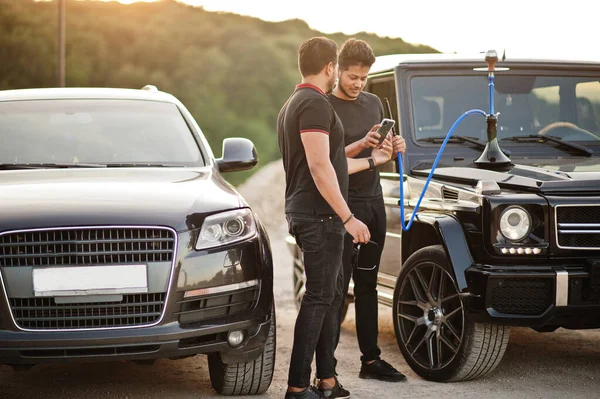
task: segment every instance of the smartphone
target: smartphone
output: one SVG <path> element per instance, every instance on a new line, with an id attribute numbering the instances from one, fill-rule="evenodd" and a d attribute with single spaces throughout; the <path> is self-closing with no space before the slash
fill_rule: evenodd
<path id="1" fill-rule="evenodd" d="M 381 145 L 387 136 L 393 126 L 394 126 L 395 122 L 393 119 L 384 118 L 381 122 L 381 126 L 377 131 L 380 135 L 379 141 L 379 145 Z"/>

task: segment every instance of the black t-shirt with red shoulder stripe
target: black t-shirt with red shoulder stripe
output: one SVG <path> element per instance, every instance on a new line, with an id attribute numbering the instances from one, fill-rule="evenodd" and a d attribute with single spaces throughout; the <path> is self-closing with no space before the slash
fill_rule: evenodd
<path id="1" fill-rule="evenodd" d="M 286 174 L 285 213 L 299 213 L 319 215 L 331 215 L 335 214 L 331 206 L 327 203 L 318 190 L 309 169 L 304 147 L 301 138 L 301 134 L 311 131 L 328 135 L 330 151 L 329 157 L 337 176 L 337 180 L 343 197 L 347 201 L 348 183 L 348 167 L 345 152 L 344 129 L 340 120 L 327 98 L 324 92 L 314 85 L 305 83 L 298 85 L 279 113 L 277 125 L 279 146 L 283 159 L 283 164 Z"/>

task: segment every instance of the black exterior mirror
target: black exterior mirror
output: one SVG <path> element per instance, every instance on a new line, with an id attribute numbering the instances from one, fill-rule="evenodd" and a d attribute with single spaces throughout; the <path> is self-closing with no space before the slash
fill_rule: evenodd
<path id="1" fill-rule="evenodd" d="M 252 141 L 245 138 L 226 138 L 223 142 L 223 146 L 222 157 L 217 159 L 216 162 L 220 172 L 232 172 L 250 169 L 258 163 L 258 157 L 256 149 Z"/>

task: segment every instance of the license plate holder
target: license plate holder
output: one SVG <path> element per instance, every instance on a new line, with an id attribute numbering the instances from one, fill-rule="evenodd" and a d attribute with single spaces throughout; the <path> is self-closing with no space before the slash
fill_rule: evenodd
<path id="1" fill-rule="evenodd" d="M 147 265 L 106 265 L 104 266 L 82 266 L 60 267 L 34 268 L 32 274 L 34 295 L 38 297 L 67 296 L 78 296 L 112 294 L 123 294 L 144 293 L 148 292 Z"/>

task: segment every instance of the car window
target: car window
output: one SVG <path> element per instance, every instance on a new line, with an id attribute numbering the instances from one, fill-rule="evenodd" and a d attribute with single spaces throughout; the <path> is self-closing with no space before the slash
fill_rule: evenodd
<path id="1" fill-rule="evenodd" d="M 127 100 L 70 99 L 66 100 L 47 100 L 0 102 L 0 136 L 2 143 L 0 150 L 0 163 L 43 163 L 47 162 L 74 163 L 159 163 L 186 166 L 199 166 L 204 164 L 199 146 L 185 120 L 175 104 L 155 101 Z"/>
<path id="2" fill-rule="evenodd" d="M 546 134 L 558 137 L 566 141 L 600 141 L 600 132 L 597 115 L 600 108 L 600 85 L 598 78 L 553 76 L 517 75 L 498 75 L 495 79 L 495 111 L 500 113 L 498 124 L 498 138 L 505 138 L 535 134 Z M 466 111 L 476 108 L 489 112 L 489 99 L 487 74 L 468 76 L 416 76 L 411 79 L 412 113 L 414 133 L 417 140 L 429 137 L 444 137 L 458 117 Z M 481 117 L 470 117 L 463 120 L 453 134 L 473 137 L 482 141 L 486 139 L 486 126 Z"/>
<path id="3" fill-rule="evenodd" d="M 576 85 L 577 124 L 582 128 L 592 132 L 596 134 L 600 133 L 599 119 L 597 115 L 600 115 L 600 97 L 599 82 L 584 82 Z"/>

